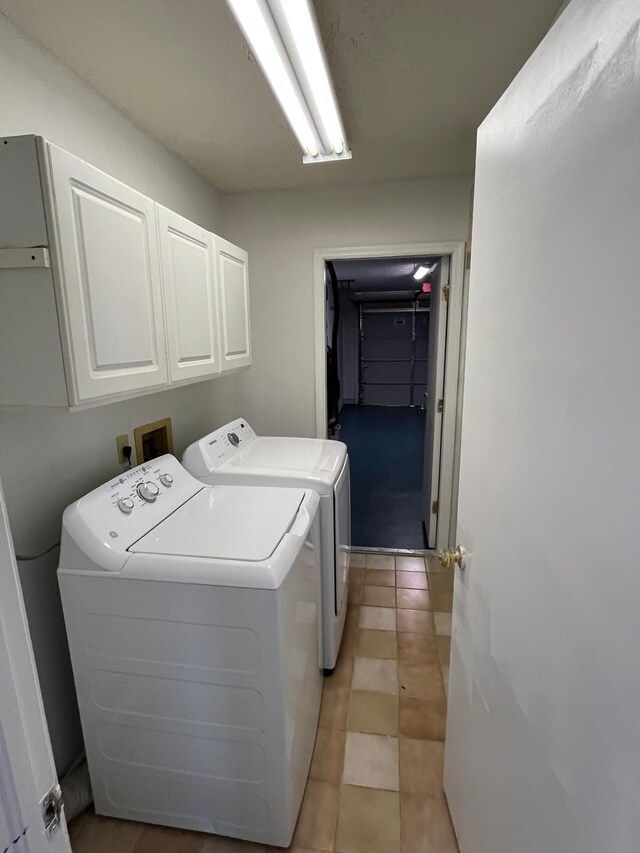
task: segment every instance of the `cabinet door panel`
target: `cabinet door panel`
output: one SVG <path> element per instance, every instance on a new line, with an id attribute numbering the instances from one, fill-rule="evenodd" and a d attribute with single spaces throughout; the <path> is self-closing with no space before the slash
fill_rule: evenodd
<path id="1" fill-rule="evenodd" d="M 64 319 L 64 340 L 71 382 L 69 387 L 70 403 L 76 404 L 104 397 L 164 385 L 167 380 L 159 264 L 154 202 L 64 151 L 49 145 L 49 160 L 57 230 L 55 244 L 59 269 L 58 288 Z"/>
<path id="2" fill-rule="evenodd" d="M 193 223 L 164 208 L 158 207 L 163 285 L 164 291 L 170 378 L 174 382 L 217 375 L 220 371 L 218 338 L 217 301 L 212 253 L 212 235 Z"/>
<path id="3" fill-rule="evenodd" d="M 145 243 L 145 219 L 139 213 L 120 205 L 114 199 L 106 199 L 79 186 L 71 185 L 75 208 L 82 292 L 92 352 L 92 368 L 96 373 L 134 365 L 152 365 L 155 354 L 152 323 L 153 309 L 150 287 L 130 287 L 131 280 L 149 283 Z"/>
<path id="4" fill-rule="evenodd" d="M 247 253 L 225 240 L 215 237 L 214 241 L 220 293 L 221 339 L 222 350 L 221 356 L 223 372 L 251 364 L 251 353 L 249 295 Z"/>

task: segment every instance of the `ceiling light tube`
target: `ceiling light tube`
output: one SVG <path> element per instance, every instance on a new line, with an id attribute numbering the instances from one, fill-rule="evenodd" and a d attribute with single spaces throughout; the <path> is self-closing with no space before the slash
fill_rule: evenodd
<path id="1" fill-rule="evenodd" d="M 414 280 L 419 281 L 426 277 L 432 270 L 432 268 L 422 265 L 420 265 L 413 274 Z"/>
<path id="2" fill-rule="evenodd" d="M 350 159 L 351 153 L 347 147 L 345 134 L 313 10 L 308 0 L 226 0 L 302 148 L 304 162 L 317 162 L 335 159 Z"/>
<path id="3" fill-rule="evenodd" d="M 311 121 L 296 79 L 266 4 L 263 0 L 228 0 L 228 3 L 285 115 L 304 152 L 312 157 L 317 156 L 320 149 L 320 141 Z"/>
<path id="4" fill-rule="evenodd" d="M 268 0 L 271 9 L 307 100 L 324 144 L 325 153 L 342 154 L 346 148 L 344 131 L 333 86 L 316 19 L 309 0 Z"/>

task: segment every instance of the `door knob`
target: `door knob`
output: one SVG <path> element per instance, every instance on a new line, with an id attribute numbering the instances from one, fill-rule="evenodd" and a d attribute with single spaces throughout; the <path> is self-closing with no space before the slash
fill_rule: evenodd
<path id="1" fill-rule="evenodd" d="M 466 565 L 466 551 L 462 545 L 458 545 L 454 551 L 444 549 L 439 552 L 438 555 L 441 565 L 445 568 L 449 568 L 453 564 L 457 564 L 461 570 L 464 570 Z"/>

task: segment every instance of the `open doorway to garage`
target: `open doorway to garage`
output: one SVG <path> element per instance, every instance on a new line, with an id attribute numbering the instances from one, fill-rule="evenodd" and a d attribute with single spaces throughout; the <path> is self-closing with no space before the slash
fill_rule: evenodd
<path id="1" fill-rule="evenodd" d="M 435 397 L 443 394 L 446 324 L 446 301 L 440 301 L 448 286 L 449 256 L 433 255 L 425 256 L 326 260 L 327 433 L 347 443 L 350 458 L 352 499 L 352 541 L 355 546 L 392 548 L 416 550 L 435 545 L 435 525 L 430 532 L 431 498 L 439 476 L 441 429 L 441 417 Z"/>
<path id="2" fill-rule="evenodd" d="M 464 242 L 443 240 L 438 242 L 377 244 L 315 248 L 313 252 L 315 385 L 315 435 L 324 439 L 328 434 L 328 348 L 332 343 L 332 325 L 329 321 L 333 307 L 327 300 L 328 261 L 405 258 L 413 262 L 419 258 L 442 258 L 442 265 L 437 289 L 432 285 L 430 300 L 429 323 L 438 329 L 437 334 L 428 336 L 432 347 L 437 340 L 439 357 L 430 360 L 436 385 L 426 401 L 425 420 L 425 458 L 422 497 L 422 518 L 428 533 L 429 548 L 453 547 L 457 529 L 457 503 L 459 472 L 466 329 L 466 310 L 468 287 L 469 254 Z M 355 548 L 399 548 L 387 537 L 382 545 L 360 545 L 356 527 Z M 434 428 L 429 431 L 427 418 L 431 419 Z M 428 446 L 428 435 L 433 436 L 432 445 Z"/>

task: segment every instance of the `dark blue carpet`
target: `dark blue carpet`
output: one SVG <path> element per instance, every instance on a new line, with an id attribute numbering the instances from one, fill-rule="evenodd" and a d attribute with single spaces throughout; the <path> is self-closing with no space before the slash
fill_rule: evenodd
<path id="1" fill-rule="evenodd" d="M 425 413 L 417 408 L 345 405 L 340 414 L 340 439 L 347 444 L 350 461 L 352 518 L 352 544 L 361 547 L 380 547 L 413 549 L 425 547 L 422 523 L 422 495 Z"/>

